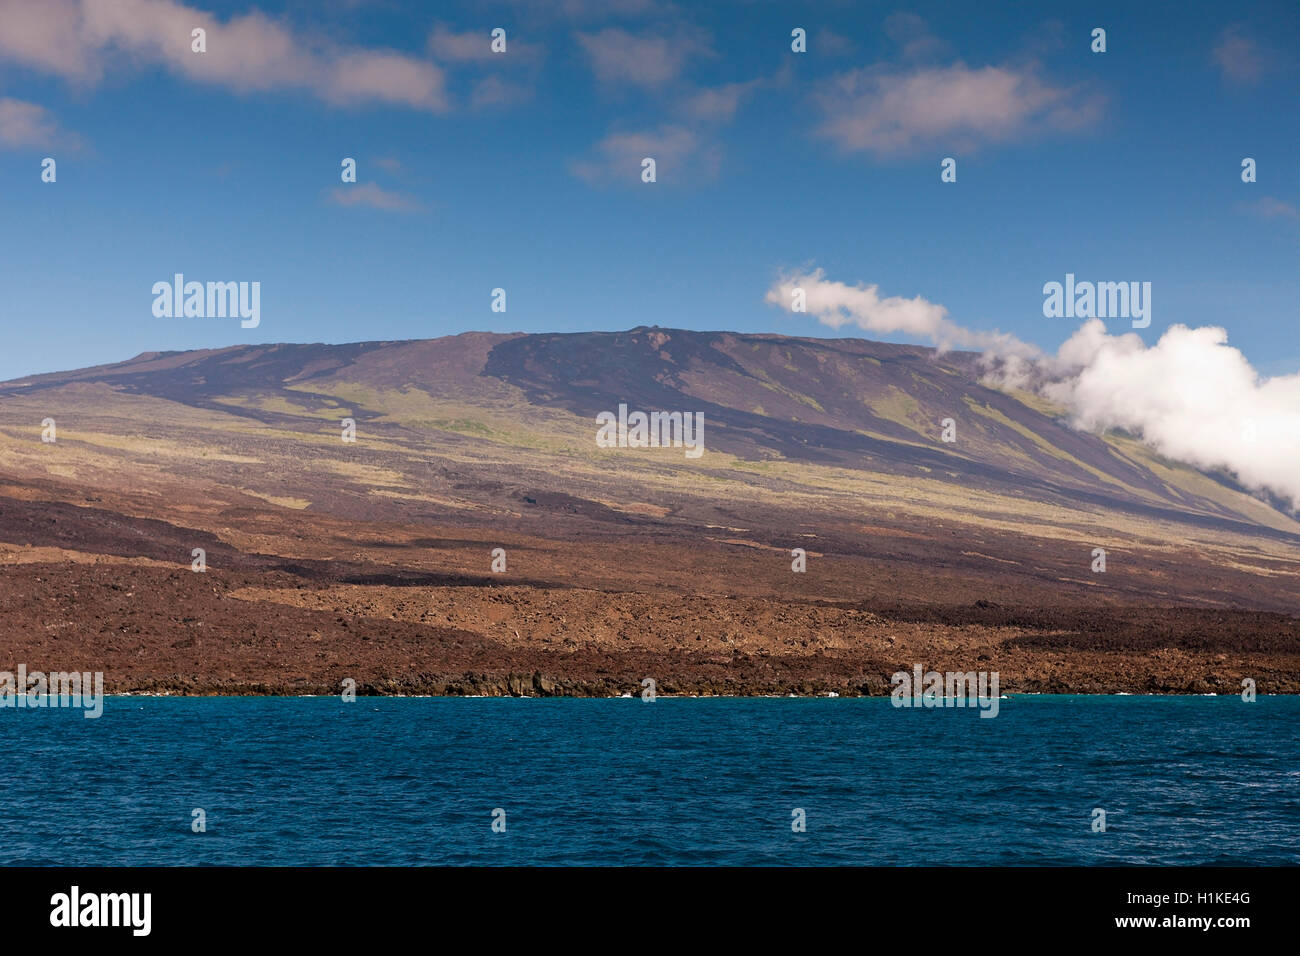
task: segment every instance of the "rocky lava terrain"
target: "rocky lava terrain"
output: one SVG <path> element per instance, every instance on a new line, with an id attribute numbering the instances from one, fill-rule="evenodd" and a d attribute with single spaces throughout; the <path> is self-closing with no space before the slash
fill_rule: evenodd
<path id="1" fill-rule="evenodd" d="M 662 693 L 883 694 L 894 670 L 998 670 L 1002 691 L 1237 693 L 1250 677 L 1262 693 L 1300 691 L 1300 522 L 1231 481 L 1161 459 L 1129 435 L 1081 433 L 1037 397 L 984 386 L 974 356 L 878 343 L 642 328 L 620 333 L 464 336 L 407 342 L 258 346 L 141 356 L 124 363 L 0 384 L 0 669 L 103 670 L 109 692 L 337 694 L 348 677 L 365 693 L 632 694 L 651 676 Z M 678 448 L 598 448 L 595 416 L 618 407 L 704 413 L 706 454 L 692 461 Z M 791 572 L 794 548 L 806 551 L 807 572 Z M 342 419 L 356 421 L 356 442 L 342 441 Z M 41 441 L 44 419 L 55 419 L 56 441 Z M 941 421 L 951 418 L 957 441 L 941 441 Z M 1106 572 L 1094 572 L 1094 548 L 1106 550 Z M 206 571 L 192 571 L 194 549 L 204 550 Z M 505 571 L 492 570 L 496 548 L 505 549 Z"/>

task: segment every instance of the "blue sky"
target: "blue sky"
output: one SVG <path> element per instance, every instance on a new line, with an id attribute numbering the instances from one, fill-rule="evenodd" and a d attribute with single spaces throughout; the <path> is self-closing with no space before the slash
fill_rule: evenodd
<path id="1" fill-rule="evenodd" d="M 566 331 L 661 326 L 820 335 L 867 334 L 775 308 L 763 299 L 781 273 L 819 268 L 833 281 L 878 285 L 880 296 L 924 297 L 965 327 L 1002 330 L 1052 351 L 1076 329 L 1072 320 L 1044 318 L 1042 285 L 1073 272 L 1081 279 L 1152 282 L 1151 344 L 1172 324 L 1219 325 L 1262 373 L 1300 371 L 1300 7 L 1291 2 L 1034 4 L 670 3 L 642 0 L 426 4 L 387 2 L 183 4 L 166 0 L 0 2 L 0 311 L 4 332 L 0 379 L 121 360 L 143 351 L 282 341 L 331 342 L 430 337 L 470 330 Z M 155 318 L 151 286 L 178 271 L 195 280 L 261 282 L 261 326 L 247 330 L 231 319 Z M 207 25 L 208 53 L 190 52 L 190 25 Z M 640 155 L 658 156 L 658 182 L 640 182 Z M 340 183 L 342 157 L 358 160 L 358 184 Z M 957 158 L 957 183 L 940 183 L 940 159 Z M 507 53 L 489 53 L 490 30 L 507 30 Z M 792 53 L 790 30 L 807 30 L 808 53 Z M 43 157 L 57 159 L 57 182 L 40 182 Z M 1107 52 L 1090 52 L 1092 28 L 1106 28 Z M 492 288 L 507 289 L 507 312 L 490 311 Z M 1240 181 L 1245 156 L 1258 161 L 1258 182 Z"/>

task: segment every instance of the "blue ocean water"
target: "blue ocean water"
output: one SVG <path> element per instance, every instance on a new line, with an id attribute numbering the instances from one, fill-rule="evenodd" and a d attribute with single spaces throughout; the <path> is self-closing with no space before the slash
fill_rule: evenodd
<path id="1" fill-rule="evenodd" d="M 1042 696 L 1004 699 L 996 719 L 980 719 L 976 709 L 895 709 L 887 699 L 410 699 L 109 697 L 102 719 L 87 720 L 76 710 L 2 710 L 0 735 L 8 771 L 0 805 L 0 863 L 33 865 L 270 864 L 797 864 L 1296 864 L 1300 854 L 1300 698 Z M 206 811 L 207 833 L 191 832 L 192 809 Z M 1094 807 L 1107 811 L 1107 832 L 1091 831 Z M 807 831 L 791 831 L 795 808 L 805 810 Z M 497 807 L 505 811 L 505 833 L 490 827 Z"/>

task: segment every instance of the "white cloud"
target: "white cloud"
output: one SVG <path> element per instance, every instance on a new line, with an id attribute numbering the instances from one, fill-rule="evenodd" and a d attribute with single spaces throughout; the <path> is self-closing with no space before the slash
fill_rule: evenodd
<path id="1" fill-rule="evenodd" d="M 95 85 L 113 63 L 123 60 L 136 67 L 160 66 L 184 78 L 246 93 L 291 88 L 305 89 L 328 103 L 384 102 L 418 109 L 439 111 L 448 108 L 443 71 L 434 63 L 391 50 L 345 47 L 299 34 L 257 10 L 222 21 L 210 13 L 170 0 L 46 0 L 40 3 L 0 0 L 0 58 L 60 76 L 79 85 Z M 197 27 L 206 30 L 206 53 L 191 50 L 191 31 Z"/>
<path id="2" fill-rule="evenodd" d="M 1226 29 L 1221 33 L 1213 50 L 1212 57 L 1225 79 L 1233 83 L 1244 85 L 1250 85 L 1258 82 L 1266 71 L 1266 57 L 1260 45 L 1253 39 L 1242 32 L 1241 28 L 1233 26 Z"/>
<path id="3" fill-rule="evenodd" d="M 1164 456 L 1204 469 L 1225 469 L 1248 487 L 1268 490 L 1300 509 L 1300 373 L 1271 377 L 1260 376 L 1240 351 L 1229 346 L 1224 328 L 1172 326 L 1150 347 L 1135 333 L 1109 336 L 1101 319 L 1088 320 L 1051 356 L 1009 334 L 968 329 L 953 322 L 943 306 L 921 298 L 881 297 L 875 285 L 852 285 L 826 280 L 821 270 L 781 277 L 766 293 L 766 301 L 790 311 L 795 287 L 806 291 L 806 311 L 834 329 L 850 324 L 875 334 L 907 334 L 943 348 L 957 347 L 982 350 L 1000 384 L 1033 388 L 1067 409 L 1075 426 L 1085 430 L 1126 429 Z"/>
<path id="4" fill-rule="evenodd" d="M 505 53 L 493 52 L 491 30 L 457 32 L 442 24 L 435 26 L 428 39 L 428 49 L 440 61 L 462 64 L 476 70 L 515 70 L 516 79 L 508 79 L 496 72 L 480 74 L 467 83 L 464 96 L 470 109 L 494 108 L 518 104 L 531 99 L 534 94 L 540 66 L 544 58 L 544 49 L 539 45 L 523 41 L 507 30 Z"/>
<path id="5" fill-rule="evenodd" d="M 855 49 L 855 45 L 851 39 L 826 28 L 821 28 L 811 35 L 808 48 L 820 56 L 835 57 L 844 56 L 850 53 Z"/>
<path id="6" fill-rule="evenodd" d="M 1227 333 L 1223 328 L 1172 326 L 1149 348 L 1136 334 L 1108 335 L 1101 320 L 1089 320 L 1063 345 L 1053 366 L 1060 379 L 1042 386 L 1043 394 L 1069 407 L 1077 425 L 1086 429 L 1123 428 L 1136 434 L 1163 455 L 1207 469 L 1227 469 L 1248 487 L 1267 488 L 1300 508 L 1300 373 L 1269 378 L 1260 376 L 1240 351 L 1227 345 Z"/>
<path id="7" fill-rule="evenodd" d="M 759 78 L 752 80 L 721 85 L 721 86 L 700 88 L 688 96 L 683 106 L 685 112 L 696 119 L 718 122 L 726 122 L 732 120 L 742 101 L 765 83 L 764 79 Z"/>
<path id="8" fill-rule="evenodd" d="M 507 30 L 506 51 L 502 53 L 493 52 L 491 48 L 492 39 L 490 30 L 457 32 L 446 26 L 439 24 L 431 31 L 428 41 L 428 49 L 439 60 L 445 62 L 488 64 L 496 66 L 510 66 L 528 62 L 534 62 L 541 58 L 542 52 L 540 47 L 516 38 Z"/>
<path id="9" fill-rule="evenodd" d="M 1266 196 L 1252 202 L 1242 204 L 1242 208 L 1249 212 L 1262 218 L 1300 220 L 1300 209 L 1293 204 L 1270 196 Z"/>
<path id="10" fill-rule="evenodd" d="M 576 37 L 587 55 L 591 68 L 600 82 L 607 84 L 626 84 L 649 89 L 660 88 L 680 78 L 690 60 L 709 53 L 710 47 L 706 35 L 693 30 L 680 29 L 673 33 L 631 33 L 621 28 L 611 27 L 595 33 L 579 33 Z"/>
<path id="11" fill-rule="evenodd" d="M 363 206 L 390 211 L 414 211 L 421 208 L 420 203 L 412 197 L 405 194 L 385 189 L 373 183 L 362 183 L 334 187 L 329 194 L 330 201 L 340 206 Z"/>
<path id="12" fill-rule="evenodd" d="M 469 106 L 474 109 L 512 105 L 529 100 L 533 95 L 534 91 L 532 86 L 526 83 L 509 81 L 495 75 L 482 78 L 475 83 L 469 98 Z"/>
<path id="13" fill-rule="evenodd" d="M 905 12 L 895 12 L 884 21 L 884 32 L 900 49 L 901 54 L 905 59 L 916 60 L 930 58 L 941 54 L 947 50 L 947 44 L 931 33 L 925 20 L 916 14 Z"/>
<path id="14" fill-rule="evenodd" d="M 7 147 L 48 146 L 67 139 L 60 131 L 57 123 L 50 112 L 40 105 L 11 98 L 0 98 L 0 146 Z"/>
<path id="15" fill-rule="evenodd" d="M 490 33 L 484 31 L 458 33 L 443 25 L 437 25 L 430 34 L 428 44 L 430 52 L 441 61 L 454 62 L 483 62 L 501 54 L 492 53 Z"/>
<path id="16" fill-rule="evenodd" d="M 80 38 L 81 0 L 50 0 L 38 5 L 15 0 L 0 0 L 0 55 L 18 62 L 37 67 L 70 79 L 83 80 L 98 78 L 100 65 L 86 56 L 85 44 Z"/>
<path id="17" fill-rule="evenodd" d="M 593 20 L 626 17 L 650 17 L 663 15 L 673 12 L 673 5 L 662 0 L 506 0 L 512 5 L 537 16 L 548 17 L 562 17 L 589 22 Z"/>
<path id="18" fill-rule="evenodd" d="M 838 75 L 822 88 L 816 98 L 825 118 L 819 131 L 847 151 L 865 151 L 883 155 L 930 146 L 967 148 L 986 141 L 1004 141 L 1042 128 L 1069 129 L 1089 124 L 1099 114 L 1099 101 L 1076 90 L 1053 85 L 1031 71 L 991 66 L 973 69 L 959 63 L 948 67 L 898 72 L 880 68 L 865 68 Z"/>
<path id="19" fill-rule="evenodd" d="M 717 174 L 718 157 L 717 150 L 704 144 L 695 132 L 680 126 L 665 126 L 653 131 L 612 133 L 597 144 L 591 157 L 571 162 L 570 169 L 574 175 L 592 184 L 610 183 L 641 184 L 642 160 L 648 156 L 656 161 L 656 183 L 669 184 L 710 179 Z"/>
<path id="20" fill-rule="evenodd" d="M 968 349 L 993 352 L 1000 356 L 1037 356 L 1038 349 L 1007 333 L 970 330 L 951 321 L 945 307 L 918 296 L 909 299 L 897 296 L 881 297 L 877 285 L 853 285 L 825 279 L 823 269 L 817 269 L 811 272 L 782 275 L 766 293 L 765 302 L 788 310 L 792 309 L 796 288 L 803 291 L 806 311 L 824 324 L 837 329 L 849 324 L 876 334 L 903 334 L 924 340 L 941 349 Z"/>
<path id="21" fill-rule="evenodd" d="M 414 108 L 439 111 L 447 108 L 442 71 L 434 65 L 397 53 L 362 51 L 338 56 L 329 65 L 326 82 L 318 91 L 322 98 L 336 103 L 359 103 L 369 101 L 385 101 Z"/>

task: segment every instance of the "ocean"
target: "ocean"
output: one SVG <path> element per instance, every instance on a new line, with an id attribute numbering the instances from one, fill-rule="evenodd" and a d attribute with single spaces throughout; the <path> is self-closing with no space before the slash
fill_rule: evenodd
<path id="1" fill-rule="evenodd" d="M 980 719 L 978 708 L 901 709 L 884 699 L 664 698 L 642 699 L 288 698 L 107 698 L 101 719 L 85 720 L 79 710 L 2 710 L 0 728 L 8 775 L 0 803 L 0 863 L 8 865 L 921 865 L 1297 864 L 1300 858 L 1300 697 L 1269 697 L 1013 696 L 1003 700 L 996 719 Z"/>

